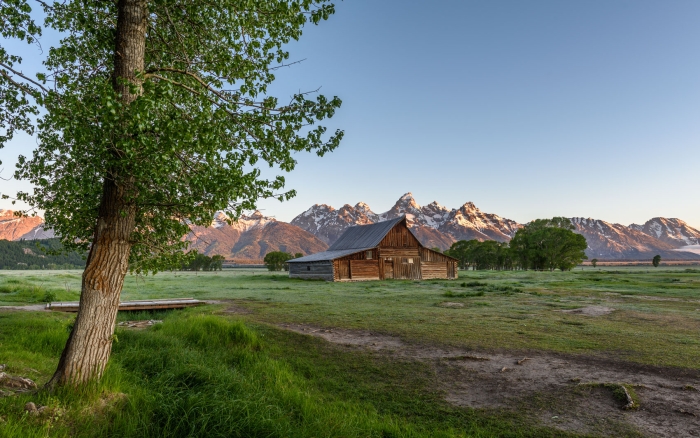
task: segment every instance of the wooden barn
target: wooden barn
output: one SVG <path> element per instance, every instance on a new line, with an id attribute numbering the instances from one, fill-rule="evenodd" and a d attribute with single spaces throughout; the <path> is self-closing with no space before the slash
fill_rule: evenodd
<path id="1" fill-rule="evenodd" d="M 330 281 L 348 281 L 394 279 L 457 279 L 457 259 L 448 256 L 423 246 L 408 228 L 405 215 L 395 219 L 375 224 L 351 227 L 326 251 L 288 261 L 290 278 L 315 279 L 322 279 Z"/>

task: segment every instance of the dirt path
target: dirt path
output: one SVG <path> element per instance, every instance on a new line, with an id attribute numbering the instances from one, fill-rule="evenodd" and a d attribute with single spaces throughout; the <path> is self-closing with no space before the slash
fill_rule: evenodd
<path id="1" fill-rule="evenodd" d="M 550 426 L 566 430 L 610 436 L 620 436 L 635 430 L 652 437 L 700 437 L 700 371 L 647 366 L 597 357 L 536 352 L 522 353 L 468 351 L 407 343 L 398 338 L 368 331 L 353 331 L 293 324 L 281 324 L 285 329 L 322 338 L 333 343 L 376 351 L 398 359 L 420 360 L 431 364 L 447 401 L 455 405 L 479 408 L 501 408 L 523 410 Z M 620 383 L 635 392 L 639 402 L 638 409 L 623 410 L 625 403 L 613 393 Z"/>

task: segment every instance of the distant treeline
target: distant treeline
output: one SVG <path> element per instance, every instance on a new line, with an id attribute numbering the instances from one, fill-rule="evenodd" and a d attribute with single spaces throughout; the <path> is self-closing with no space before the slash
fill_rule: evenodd
<path id="1" fill-rule="evenodd" d="M 211 271 L 222 270 L 223 261 L 225 260 L 225 257 L 221 255 L 215 255 L 210 257 L 202 254 L 197 254 L 188 261 L 188 262 L 181 265 L 181 270 L 192 271 Z"/>
<path id="2" fill-rule="evenodd" d="M 61 252 L 62 246 L 58 238 L 50 239 L 12 241 L 4 240 L 0 240 L 0 269 L 9 270 L 30 270 L 53 269 L 83 269 L 85 265 L 84 255 L 76 252 Z"/>
<path id="3" fill-rule="evenodd" d="M 539 219 L 531 222 L 519 229 L 509 243 L 492 241 L 464 240 L 455 243 L 444 254 L 457 258 L 461 269 L 492 270 L 553 270 L 557 269 L 570 270 L 587 258 L 584 251 L 588 247 L 585 237 L 572 231 L 574 228 L 568 218 L 556 217 L 551 219 Z"/>

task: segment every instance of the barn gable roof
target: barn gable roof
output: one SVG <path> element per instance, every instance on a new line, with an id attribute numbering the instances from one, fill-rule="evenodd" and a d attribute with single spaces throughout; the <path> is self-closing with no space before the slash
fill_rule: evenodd
<path id="1" fill-rule="evenodd" d="M 395 225 L 405 219 L 405 214 L 397 218 L 373 224 L 349 227 L 329 249 L 328 251 L 357 249 L 358 251 L 362 249 L 376 247 Z"/>

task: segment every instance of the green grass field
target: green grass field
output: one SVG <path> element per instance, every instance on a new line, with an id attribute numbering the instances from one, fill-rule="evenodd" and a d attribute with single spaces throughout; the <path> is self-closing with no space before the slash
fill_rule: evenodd
<path id="1" fill-rule="evenodd" d="M 37 394 L 0 398 L 0 436 L 570 436 L 526 414 L 498 409 L 472 409 L 448 404 L 429 363 L 417 360 L 397 360 L 375 351 L 348 348 L 278 328 L 282 323 L 351 331 L 369 331 L 401 339 L 404 343 L 464 349 L 479 352 L 545 352 L 606 358 L 647 365 L 700 371 L 700 269 L 684 268 L 579 268 L 571 272 L 522 272 L 462 271 L 458 280 L 331 283 L 288 279 L 285 274 L 253 270 L 198 273 L 180 272 L 127 278 L 122 299 L 189 297 L 221 302 L 185 311 L 160 312 L 155 316 L 165 323 L 141 331 L 118 329 L 111 365 L 102 384 L 81 394 Z M 73 316 L 46 312 L 4 311 L 0 313 L 0 363 L 7 363 L 9 372 L 45 382 L 56 365 Z M 0 305 L 37 304 L 47 300 L 78 300 L 80 271 L 4 271 L 0 273 Z M 55 417 L 30 417 L 21 410 L 28 399 L 55 408 Z M 563 311 L 598 305 L 612 309 L 611 313 L 593 317 Z M 154 318 L 154 314 L 119 314 L 119 320 Z M 617 434 L 635 436 L 634 430 L 623 429 Z M 463 307 L 444 307 L 445 302 L 458 303 Z"/>

